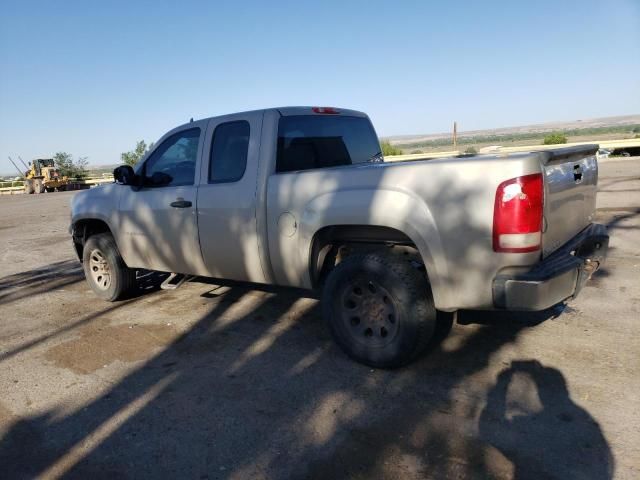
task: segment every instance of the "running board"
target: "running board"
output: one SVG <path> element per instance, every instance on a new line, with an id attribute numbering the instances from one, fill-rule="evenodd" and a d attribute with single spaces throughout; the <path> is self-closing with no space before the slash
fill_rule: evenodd
<path id="1" fill-rule="evenodd" d="M 175 290 L 194 277 L 193 275 L 188 275 L 176 273 L 171 273 L 168 278 L 164 280 L 160 286 L 161 289 L 166 290 Z"/>

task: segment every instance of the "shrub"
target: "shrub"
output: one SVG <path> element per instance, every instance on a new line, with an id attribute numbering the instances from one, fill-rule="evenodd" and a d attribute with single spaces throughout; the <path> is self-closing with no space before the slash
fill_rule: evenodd
<path id="1" fill-rule="evenodd" d="M 387 156 L 402 155 L 402 149 L 399 148 L 394 146 L 387 140 L 381 140 L 380 142 L 381 150 L 383 154 L 383 156 Z"/>
<path id="2" fill-rule="evenodd" d="M 474 155 L 478 154 L 478 150 L 473 146 L 469 146 L 464 152 L 465 154 L 469 154 Z"/>
<path id="3" fill-rule="evenodd" d="M 554 132 L 549 134 L 544 137 L 543 144 L 546 145 L 563 144 L 567 143 L 567 138 L 564 133 L 560 132 Z"/>

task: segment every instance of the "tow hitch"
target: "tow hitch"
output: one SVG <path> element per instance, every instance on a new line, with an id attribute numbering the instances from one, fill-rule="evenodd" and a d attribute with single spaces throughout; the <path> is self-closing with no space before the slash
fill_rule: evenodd
<path id="1" fill-rule="evenodd" d="M 585 259 L 585 264 L 583 268 L 584 271 L 588 276 L 589 279 L 595 271 L 599 269 L 600 262 L 594 260 L 587 258 L 589 259 Z"/>

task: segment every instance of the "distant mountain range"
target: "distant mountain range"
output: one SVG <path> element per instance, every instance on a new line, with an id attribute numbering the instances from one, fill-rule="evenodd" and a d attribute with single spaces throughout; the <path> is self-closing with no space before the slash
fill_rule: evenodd
<path id="1" fill-rule="evenodd" d="M 458 138 L 481 136 L 501 135 L 546 133 L 552 131 L 596 128 L 607 127 L 616 127 L 628 125 L 640 124 L 640 115 L 626 115 L 624 116 L 619 116 L 598 118 L 559 122 L 553 122 L 512 127 L 508 127 L 480 130 L 458 131 L 457 134 Z M 393 144 L 409 144 L 452 137 L 452 131 L 439 133 L 430 134 L 402 135 L 384 137 Z"/>

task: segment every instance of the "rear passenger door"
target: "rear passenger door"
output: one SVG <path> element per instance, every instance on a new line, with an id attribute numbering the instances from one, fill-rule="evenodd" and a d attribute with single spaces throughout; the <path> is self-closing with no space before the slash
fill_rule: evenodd
<path id="1" fill-rule="evenodd" d="M 203 258 L 209 276 L 243 281 L 264 282 L 265 278 L 260 262 L 258 246 L 256 217 L 257 199 L 257 184 L 263 111 L 224 116 L 210 120 L 207 128 L 201 170 L 201 181 L 198 190 L 197 208 L 199 240 Z"/>

